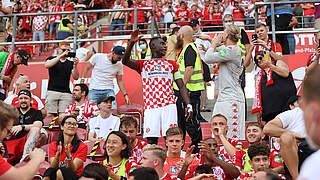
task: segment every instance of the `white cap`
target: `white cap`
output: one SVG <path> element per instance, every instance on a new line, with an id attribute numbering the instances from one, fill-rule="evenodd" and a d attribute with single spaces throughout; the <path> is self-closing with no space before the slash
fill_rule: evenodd
<path id="1" fill-rule="evenodd" d="M 79 60 L 80 61 L 84 61 L 84 59 L 89 51 L 88 49 L 84 48 L 78 48 L 76 51 L 76 56 Z"/>

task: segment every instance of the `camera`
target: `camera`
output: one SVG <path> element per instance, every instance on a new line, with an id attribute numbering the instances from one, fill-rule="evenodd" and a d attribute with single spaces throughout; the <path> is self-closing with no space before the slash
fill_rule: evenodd
<path id="1" fill-rule="evenodd" d="M 75 52 L 70 52 L 65 56 L 68 57 L 75 58 L 76 54 Z"/>
<path id="2" fill-rule="evenodd" d="M 252 41 L 257 40 L 257 34 L 252 34 Z"/>

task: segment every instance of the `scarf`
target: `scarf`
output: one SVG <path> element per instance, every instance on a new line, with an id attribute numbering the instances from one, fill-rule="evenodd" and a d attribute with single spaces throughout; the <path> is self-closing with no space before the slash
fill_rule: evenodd
<path id="1" fill-rule="evenodd" d="M 6 76 L 8 76 L 9 75 L 11 79 L 12 79 L 17 69 L 17 66 L 12 67 L 14 68 L 9 68 L 12 66 L 14 57 L 14 53 L 9 53 L 9 54 L 6 59 L 5 63 L 1 71 L 1 75 Z M 8 91 L 10 87 L 11 81 L 9 82 L 5 82 L 4 80 L 0 80 L 0 88 L 1 86 L 0 92 L 5 94 L 6 97 L 8 92 Z"/>
<path id="2" fill-rule="evenodd" d="M 256 77 L 255 86 L 255 94 L 252 107 L 252 111 L 251 113 L 253 114 L 257 112 L 262 111 L 261 98 L 261 81 L 263 76 L 264 70 L 263 71 L 261 68 Z M 266 86 L 270 86 L 274 84 L 272 77 L 272 70 L 269 68 L 266 72 L 267 77 L 267 81 Z M 272 51 L 275 51 L 275 45 L 269 38 L 268 43 L 268 47 L 271 47 Z M 258 52 L 259 48 L 255 48 L 255 54 Z M 273 64 L 275 63 L 273 62 L 272 62 Z"/>

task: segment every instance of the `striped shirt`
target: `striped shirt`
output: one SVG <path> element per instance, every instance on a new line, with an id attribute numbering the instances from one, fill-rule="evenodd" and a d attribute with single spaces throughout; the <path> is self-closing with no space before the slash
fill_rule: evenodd
<path id="1" fill-rule="evenodd" d="M 123 19 L 125 18 L 125 12 L 123 11 L 119 11 L 117 12 L 113 12 L 112 14 L 112 18 L 111 18 L 112 20 Z M 123 5 L 119 4 L 121 5 L 116 5 L 116 4 L 112 6 L 111 9 L 122 9 L 124 8 Z"/>
<path id="2" fill-rule="evenodd" d="M 59 23 L 61 19 L 61 15 L 50 15 L 49 22 L 50 23 Z M 50 6 L 49 8 L 49 12 L 61 12 L 62 10 L 63 9 L 59 6 Z"/>

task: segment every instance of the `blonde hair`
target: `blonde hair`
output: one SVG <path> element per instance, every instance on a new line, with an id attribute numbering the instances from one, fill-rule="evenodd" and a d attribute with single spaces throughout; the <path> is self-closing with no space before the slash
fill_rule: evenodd
<path id="1" fill-rule="evenodd" d="M 232 40 L 234 42 L 238 42 L 239 39 L 241 39 L 241 32 L 240 28 L 233 24 L 231 24 L 231 25 L 227 27 L 226 31 L 230 36 L 230 40 Z"/>
<path id="2" fill-rule="evenodd" d="M 144 151 L 142 152 L 151 151 L 152 155 L 160 159 L 163 165 L 166 160 L 167 155 L 166 154 L 166 149 L 158 145 L 153 144 L 149 144 L 147 145 L 142 149 Z"/>

